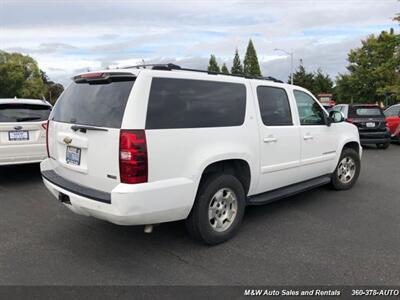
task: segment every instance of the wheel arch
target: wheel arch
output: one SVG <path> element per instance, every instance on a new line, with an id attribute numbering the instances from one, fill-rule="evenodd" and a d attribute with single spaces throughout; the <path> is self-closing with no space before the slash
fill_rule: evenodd
<path id="1" fill-rule="evenodd" d="M 345 143 L 342 148 L 340 153 L 342 153 L 342 152 L 345 148 L 349 148 L 355 150 L 360 156 L 360 144 L 358 142 L 354 141 L 350 141 L 346 143 Z"/>
<path id="2" fill-rule="evenodd" d="M 361 160 L 362 152 L 362 148 L 358 140 L 350 139 L 346 140 L 345 140 L 339 148 L 337 153 L 337 157 L 334 164 L 332 172 L 336 169 L 336 167 L 339 162 L 340 157 L 342 153 L 345 148 L 349 148 L 355 150 L 358 154 Z"/>
<path id="3" fill-rule="evenodd" d="M 250 163 L 242 157 L 237 157 L 235 158 L 229 158 L 211 161 L 204 165 L 202 169 L 198 183 L 197 190 L 201 184 L 208 175 L 217 173 L 234 175 L 242 183 L 246 196 L 250 189 L 252 181 L 252 171 Z"/>

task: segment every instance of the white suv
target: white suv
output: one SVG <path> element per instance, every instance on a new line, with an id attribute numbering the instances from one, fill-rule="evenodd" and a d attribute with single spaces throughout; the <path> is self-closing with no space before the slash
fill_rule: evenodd
<path id="1" fill-rule="evenodd" d="M 51 114 L 48 129 L 49 157 L 41 165 L 44 183 L 58 199 L 74 212 L 123 225 L 153 224 L 185 219 L 190 233 L 196 238 L 210 244 L 220 243 L 232 237 L 241 223 L 246 205 L 263 204 L 318 186 L 330 183 L 338 190 L 351 188 L 357 180 L 360 170 L 361 149 L 357 127 L 344 121 L 340 112 L 333 112 L 331 117 L 308 91 L 300 87 L 267 80 L 246 78 L 180 68 L 176 65 L 168 64 L 142 68 L 136 67 L 82 74 L 73 78 L 73 83 L 64 91 Z"/>
<path id="2" fill-rule="evenodd" d="M 39 163 L 47 157 L 46 148 L 46 143 L 45 139 L 47 122 L 52 107 L 47 101 L 28 99 L 0 99 L 0 165 L 7 165 L 33 163 Z"/>

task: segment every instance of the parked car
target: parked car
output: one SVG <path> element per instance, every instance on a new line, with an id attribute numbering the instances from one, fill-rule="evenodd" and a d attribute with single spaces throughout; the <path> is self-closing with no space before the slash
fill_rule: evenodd
<path id="1" fill-rule="evenodd" d="M 360 157 L 362 153 L 357 129 L 343 120 L 341 113 L 333 112 L 330 117 L 311 93 L 301 87 L 265 80 L 218 74 L 180 68 L 175 65 L 153 65 L 150 69 L 132 68 L 85 73 L 74 77 L 71 84 L 60 97 L 51 115 L 47 129 L 49 157 L 40 165 L 44 183 L 56 198 L 76 213 L 106 220 L 119 225 L 143 225 L 150 231 L 152 224 L 186 219 L 187 230 L 196 238 L 208 244 L 220 243 L 232 237 L 241 223 L 246 206 L 263 204 L 328 183 L 338 190 L 350 189 L 355 183 L 360 171 Z"/>
<path id="2" fill-rule="evenodd" d="M 46 143 L 45 139 L 47 122 L 52 106 L 46 101 L 30 99 L 0 99 L 0 165 L 24 164 L 31 163 L 36 163 L 40 162 L 47 157 L 46 150 Z"/>
<path id="3" fill-rule="evenodd" d="M 339 104 L 334 107 L 333 110 L 342 112 L 346 121 L 357 126 L 360 136 L 361 145 L 375 144 L 379 149 L 387 149 L 390 144 L 390 132 L 387 126 L 385 116 L 382 110 L 379 106 L 371 104 Z"/>
<path id="4" fill-rule="evenodd" d="M 400 136 L 398 128 L 399 128 L 400 124 L 400 104 L 399 104 L 391 106 L 384 111 L 386 118 L 387 125 L 390 131 L 393 142 L 394 141 L 400 142 Z"/>

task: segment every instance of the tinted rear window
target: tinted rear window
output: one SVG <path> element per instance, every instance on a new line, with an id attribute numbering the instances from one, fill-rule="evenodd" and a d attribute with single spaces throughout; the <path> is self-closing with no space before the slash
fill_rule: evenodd
<path id="1" fill-rule="evenodd" d="M 128 98 L 134 82 L 133 80 L 128 80 L 124 81 L 118 81 L 106 83 L 98 83 L 94 84 L 84 83 L 77 83 L 73 82 L 64 92 L 57 102 L 52 115 L 53 120 L 61 122 L 72 123 L 102 127 L 116 128 L 120 128 Z"/>
<path id="2" fill-rule="evenodd" d="M 244 122 L 246 102 L 246 87 L 242 84 L 210 81 L 181 79 L 159 78 L 153 78 L 150 93 L 146 123 L 146 128 L 151 129 L 182 128 L 217 127 L 230 126 L 240 126 Z"/>
<path id="3" fill-rule="evenodd" d="M 48 119 L 51 109 L 51 107 L 44 105 L 20 104 L 0 104 L 0 122 L 30 122 L 43 121 Z"/>
<path id="4" fill-rule="evenodd" d="M 382 110 L 378 107 L 367 107 L 369 106 L 363 107 L 357 106 L 355 107 L 351 107 L 349 110 L 349 114 L 350 116 L 365 117 L 377 116 L 382 117 L 383 115 L 383 114 Z"/>

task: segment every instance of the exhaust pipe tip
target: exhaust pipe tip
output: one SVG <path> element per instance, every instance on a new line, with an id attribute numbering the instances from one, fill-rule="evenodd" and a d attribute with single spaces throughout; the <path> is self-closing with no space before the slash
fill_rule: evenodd
<path id="1" fill-rule="evenodd" d="M 150 225 L 145 225 L 144 230 L 144 232 L 149 234 L 153 232 L 153 224 L 148 224 Z"/>

